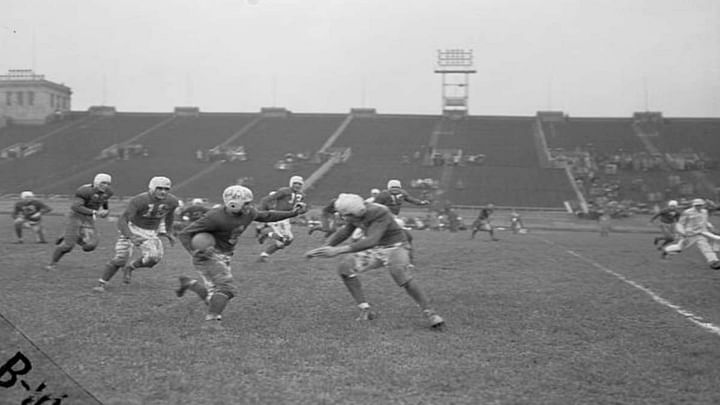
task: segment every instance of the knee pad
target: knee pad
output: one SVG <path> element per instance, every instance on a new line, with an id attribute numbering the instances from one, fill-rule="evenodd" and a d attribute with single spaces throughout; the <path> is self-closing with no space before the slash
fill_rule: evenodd
<path id="1" fill-rule="evenodd" d="M 340 264 L 338 268 L 338 273 L 340 277 L 344 279 L 351 278 L 356 276 L 356 274 L 354 270 L 354 265 L 352 261 L 345 260 L 340 263 Z"/>

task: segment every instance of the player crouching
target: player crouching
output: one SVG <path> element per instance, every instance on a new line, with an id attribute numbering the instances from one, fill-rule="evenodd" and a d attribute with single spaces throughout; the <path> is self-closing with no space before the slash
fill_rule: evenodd
<path id="1" fill-rule="evenodd" d="M 345 224 L 326 241 L 327 245 L 305 252 L 307 258 L 320 257 L 334 257 L 341 254 L 352 253 L 341 260 L 338 267 L 339 275 L 360 309 L 359 320 L 372 320 L 376 316 L 366 299 L 357 274 L 386 266 L 396 284 L 404 288 L 407 293 L 418 305 L 428 320 L 432 328 L 441 329 L 446 322 L 430 306 L 427 298 L 412 273 L 413 266 L 410 261 L 406 234 L 396 221 L 389 209 L 383 205 L 365 202 L 358 194 L 340 194 L 334 204 L 337 211 L 345 220 Z M 350 244 L 341 246 L 337 246 L 350 237 L 357 228 L 364 229 L 365 237 Z"/>

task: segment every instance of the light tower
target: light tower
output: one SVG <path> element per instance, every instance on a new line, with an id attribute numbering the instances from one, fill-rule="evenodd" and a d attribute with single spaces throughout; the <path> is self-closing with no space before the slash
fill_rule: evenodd
<path id="1" fill-rule="evenodd" d="M 466 116 L 469 108 L 468 104 L 469 94 L 469 75 L 477 72 L 473 65 L 473 51 L 462 49 L 446 49 L 437 51 L 437 56 L 436 67 L 434 72 L 442 75 L 442 109 L 443 115 L 454 117 L 459 117 Z"/>

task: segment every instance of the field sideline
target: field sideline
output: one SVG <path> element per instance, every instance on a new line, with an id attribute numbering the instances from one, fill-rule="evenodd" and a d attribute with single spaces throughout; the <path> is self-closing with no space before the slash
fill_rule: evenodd
<path id="1" fill-rule="evenodd" d="M 104 263 L 110 258 L 116 233 L 114 223 L 100 220 L 101 246 L 90 255 L 77 249 L 64 257 L 56 274 L 43 270 L 53 246 L 30 243 L 14 245 L 10 217 L 3 214 L 0 223 L 0 331 L 0 366 L 20 350 L 34 366 L 10 387 L 0 386 L 0 404 L 18 404 L 30 395 L 67 395 L 62 403 L 147 404 L 595 404 L 720 404 L 720 296 L 717 292 L 720 273 L 709 269 L 696 249 L 661 261 L 648 233 L 614 233 L 603 239 L 595 232 L 531 231 L 526 236 L 500 232 L 501 242 L 491 243 L 483 232 L 471 241 L 468 233 L 415 231 L 417 276 L 448 325 L 446 332 L 430 331 L 416 306 L 381 270 L 360 278 L 381 317 L 369 323 L 355 322 L 356 309 L 335 271 L 335 259 L 302 260 L 301 253 L 322 243 L 320 235 L 308 236 L 305 227 L 295 227 L 297 239 L 291 247 L 274 255 L 270 263 L 255 263 L 260 247 L 247 231 L 232 263 L 239 293 L 225 312 L 226 331 L 214 335 L 200 329 L 205 307 L 196 297 L 175 297 L 178 275 L 194 275 L 186 252 L 178 246 L 167 249 L 165 261 L 152 270 L 137 270 L 131 285 L 123 285 L 118 274 L 105 294 L 91 292 Z M 64 218 L 53 215 L 45 219 L 51 241 L 60 231 Z M 33 392 L 42 381 L 47 385 L 42 394 Z M 10 379 L 8 373 L 0 376 L 0 385 Z"/>

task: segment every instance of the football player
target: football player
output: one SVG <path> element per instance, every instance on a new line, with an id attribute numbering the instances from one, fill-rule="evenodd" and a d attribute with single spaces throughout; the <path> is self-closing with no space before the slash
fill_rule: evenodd
<path id="1" fill-rule="evenodd" d="M 660 250 L 665 246 L 676 240 L 676 225 L 682 212 L 676 200 L 669 200 L 666 208 L 662 209 L 650 219 L 650 223 L 654 223 L 655 219 L 660 219 L 659 227 L 662 235 L 654 238 L 653 244 Z M 658 245 L 659 242 L 663 242 L 659 246 Z"/>
<path id="2" fill-rule="evenodd" d="M 210 208 L 204 206 L 203 200 L 199 198 L 194 198 L 191 202 L 191 204 L 183 208 L 181 207 L 179 211 L 178 216 L 179 221 L 176 221 L 173 226 L 174 230 L 173 234 L 177 234 L 180 230 L 184 228 L 192 222 L 196 221 L 198 219 L 207 212 Z"/>
<path id="3" fill-rule="evenodd" d="M 412 196 L 403 189 L 400 181 L 396 179 L 393 179 L 388 181 L 386 190 L 381 191 L 374 197 L 373 202 L 387 206 L 402 229 L 405 229 L 405 223 L 399 216 L 403 202 L 408 202 L 415 205 L 426 206 L 430 203 L 426 200 L 422 200 Z M 411 233 L 406 228 L 406 237 L 407 237 L 410 250 L 410 257 L 412 262 L 413 256 L 413 241 Z"/>
<path id="4" fill-rule="evenodd" d="M 113 196 L 113 191 L 110 186 L 112 178 L 109 174 L 99 173 L 94 178 L 92 183 L 80 186 L 76 191 L 70 207 L 70 211 L 63 235 L 56 242 L 57 246 L 52 255 L 51 262 L 44 269 L 51 271 L 57 270 L 57 264 L 62 257 L 73 249 L 76 244 L 80 245 L 85 252 L 90 252 L 96 249 L 99 242 L 95 225 L 95 217 L 106 218 L 109 214 L 108 200 Z"/>
<path id="5" fill-rule="evenodd" d="M 510 227 L 513 233 L 517 234 L 523 232 L 523 229 L 525 229 L 522 218 L 518 212 L 514 208 L 511 212 L 510 217 Z"/>
<path id="6" fill-rule="evenodd" d="M 387 267 L 393 279 L 419 306 L 433 328 L 442 328 L 445 322 L 430 306 L 428 300 L 417 282 L 413 277 L 413 267 L 410 260 L 406 234 L 396 221 L 389 208 L 380 204 L 366 202 L 359 195 L 341 193 L 334 202 L 337 212 L 345 219 L 345 224 L 326 241 L 326 245 L 306 252 L 305 256 L 309 258 L 318 257 L 328 258 L 350 253 L 339 262 L 338 273 L 360 310 L 358 320 L 372 320 L 377 316 L 367 301 L 358 276 L 360 273 L 378 268 Z M 352 243 L 340 246 L 340 244 L 349 238 L 357 227 L 363 229 L 365 237 Z"/>
<path id="7" fill-rule="evenodd" d="M 320 218 L 320 222 L 319 226 L 312 227 L 308 230 L 308 234 L 311 235 L 316 231 L 320 231 L 324 233 L 325 238 L 329 237 L 333 233 L 334 233 L 341 224 L 341 221 L 334 207 L 335 199 L 332 199 L 329 204 L 325 205 L 321 210 Z"/>
<path id="8" fill-rule="evenodd" d="M 21 199 L 15 203 L 13 212 L 11 215 L 13 219 L 14 229 L 17 239 L 15 243 L 23 244 L 23 238 L 22 234 L 24 228 L 30 229 L 35 233 L 37 242 L 43 244 L 47 243 L 45 237 L 42 222 L 42 216 L 52 211 L 52 209 L 44 203 L 36 198 L 32 191 L 24 191 L 20 194 Z"/>
<path id="9" fill-rule="evenodd" d="M 422 200 L 412 196 L 402 188 L 402 183 L 398 180 L 394 179 L 387 182 L 387 189 L 380 192 L 376 195 L 373 202 L 387 206 L 393 215 L 398 216 L 400 212 L 403 202 L 407 202 L 415 205 L 426 206 L 430 203 L 426 200 Z"/>
<path id="10" fill-rule="evenodd" d="M 123 271 L 123 283 L 130 283 L 133 270 L 143 267 L 151 268 L 162 260 L 164 253 L 164 248 L 160 237 L 165 237 L 172 247 L 175 238 L 166 231 L 172 229 L 175 210 L 178 206 L 178 200 L 170 191 L 172 184 L 169 178 L 161 176 L 155 176 L 150 179 L 147 192 L 140 193 L 131 199 L 122 215 L 118 218 L 117 225 L 120 234 L 116 242 L 114 256 L 106 265 L 97 286 L 92 289 L 97 292 L 105 292 L 107 284 L 121 267 Z M 141 253 L 140 257 L 131 262 L 134 247 L 138 247 Z"/>
<path id="11" fill-rule="evenodd" d="M 244 186 L 235 185 L 226 188 L 222 193 L 223 205 L 219 207 L 214 207 L 198 220 L 190 224 L 179 233 L 178 238 L 182 245 L 191 254 L 193 266 L 201 275 L 201 280 L 193 279 L 184 276 L 179 278 L 180 286 L 176 291 L 177 297 L 182 297 L 188 289 L 195 292 L 208 306 L 204 327 L 211 329 L 221 329 L 222 314 L 229 300 L 236 296 L 230 264 L 232 255 L 241 235 L 252 222 L 272 223 L 293 217 L 304 213 L 304 205 L 295 205 L 291 211 L 272 211 L 257 210 L 252 203 L 253 199 L 252 191 Z M 194 234 L 205 232 L 212 234 L 216 245 L 205 249 L 194 249 L 191 243 Z"/>
<path id="12" fill-rule="evenodd" d="M 261 202 L 262 208 L 267 210 L 288 211 L 293 211 L 297 206 L 305 210 L 305 195 L 303 191 L 304 183 L 304 179 L 300 176 L 292 176 L 289 181 L 289 186 L 281 188 L 268 194 Z M 262 244 L 267 238 L 273 242 L 259 255 L 258 262 L 266 262 L 270 255 L 290 245 L 293 241 L 294 237 L 289 219 L 284 219 L 279 221 L 269 223 L 267 227 L 259 227 L 258 241 Z"/>
<path id="13" fill-rule="evenodd" d="M 495 237 L 493 224 L 492 226 L 491 221 L 491 216 L 494 211 L 494 204 L 488 204 L 481 209 L 477 217 L 474 221 L 472 225 L 471 234 L 471 239 L 475 239 L 474 238 L 477 232 L 482 231 L 488 232 L 491 239 L 491 241 L 498 241 L 499 239 Z"/>
<path id="14" fill-rule="evenodd" d="M 677 223 L 677 232 L 680 237 L 678 241 L 661 247 L 662 253 L 662 257 L 666 258 L 668 254 L 676 254 L 696 244 L 711 269 L 720 270 L 720 261 L 717 254 L 720 249 L 720 235 L 714 232 L 714 228 L 712 224 L 708 219 L 708 211 L 706 208 L 706 201 L 701 198 L 692 199 L 692 206 L 682 212 Z"/>

